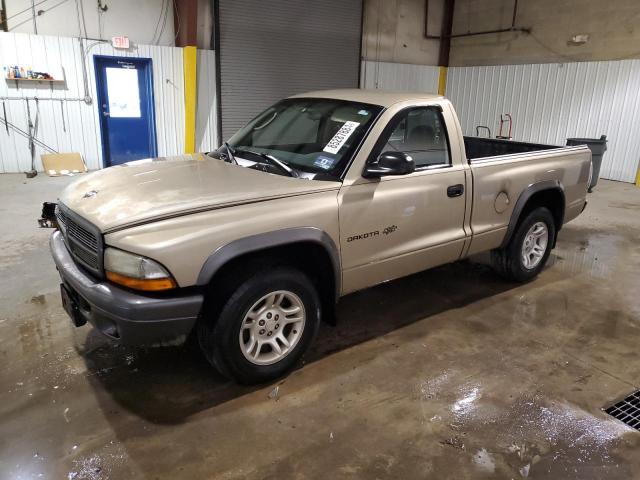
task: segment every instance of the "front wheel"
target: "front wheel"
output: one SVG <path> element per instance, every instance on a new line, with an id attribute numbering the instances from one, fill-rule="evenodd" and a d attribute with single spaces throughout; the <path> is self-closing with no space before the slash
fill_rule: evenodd
<path id="1" fill-rule="evenodd" d="M 492 261 L 495 269 L 506 278 L 520 282 L 525 282 L 535 278 L 544 267 L 550 254 L 556 233 L 554 218 L 549 210 L 543 206 L 531 211 L 518 226 L 509 244 L 505 248 L 492 251 Z"/>
<path id="2" fill-rule="evenodd" d="M 200 344 L 206 356 L 222 374 L 239 382 L 248 384 L 265 382 L 277 378 L 293 368 L 313 340 L 318 330 L 320 318 L 320 301 L 315 286 L 304 273 L 292 268 L 278 267 L 250 275 L 231 295 L 222 308 L 217 319 L 202 318 L 198 333 Z"/>

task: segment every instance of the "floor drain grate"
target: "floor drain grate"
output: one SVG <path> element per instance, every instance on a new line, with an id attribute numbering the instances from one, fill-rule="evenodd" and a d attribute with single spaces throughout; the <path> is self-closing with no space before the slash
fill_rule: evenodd
<path id="1" fill-rule="evenodd" d="M 636 391 L 617 403 L 605 409 L 605 412 L 626 424 L 640 431 L 640 391 Z"/>

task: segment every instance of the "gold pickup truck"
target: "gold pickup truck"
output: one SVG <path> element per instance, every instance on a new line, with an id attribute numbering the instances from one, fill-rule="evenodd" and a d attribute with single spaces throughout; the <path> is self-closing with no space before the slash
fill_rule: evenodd
<path id="1" fill-rule="evenodd" d="M 312 342 L 321 321 L 333 318 L 336 301 L 349 293 L 488 250 L 497 271 L 509 279 L 525 282 L 535 277 L 544 266 L 562 226 L 583 212 L 592 170 L 588 147 L 562 147 L 463 136 L 453 105 L 444 98 L 428 94 L 351 90 L 310 92 L 283 100 L 262 112 L 213 153 L 135 161 L 92 173 L 71 184 L 60 196 L 56 211 L 58 227 L 50 239 L 52 254 L 60 274 L 63 305 L 77 326 L 89 322 L 106 335 L 125 343 L 158 343 L 183 338 L 195 332 L 206 358 L 226 376 L 245 383 L 268 381 L 292 368 Z"/>

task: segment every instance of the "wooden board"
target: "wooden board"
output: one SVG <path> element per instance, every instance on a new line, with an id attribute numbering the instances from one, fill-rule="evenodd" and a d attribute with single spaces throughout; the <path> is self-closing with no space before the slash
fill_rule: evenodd
<path id="1" fill-rule="evenodd" d="M 59 153 L 57 154 L 42 154 L 41 159 L 44 171 L 50 176 L 57 176 L 81 173 L 88 171 L 86 165 L 80 153 Z"/>

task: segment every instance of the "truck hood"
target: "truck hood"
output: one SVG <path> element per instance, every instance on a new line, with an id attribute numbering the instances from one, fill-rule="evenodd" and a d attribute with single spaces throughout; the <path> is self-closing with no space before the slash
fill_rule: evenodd
<path id="1" fill-rule="evenodd" d="M 191 213 L 234 205 L 330 190 L 339 188 L 340 184 L 335 182 L 300 179 L 271 174 L 231 164 L 199 154 L 134 161 L 87 174 L 68 186 L 62 193 L 59 199 L 66 206 L 98 227 L 102 232 L 106 232 L 177 215 Z"/>

